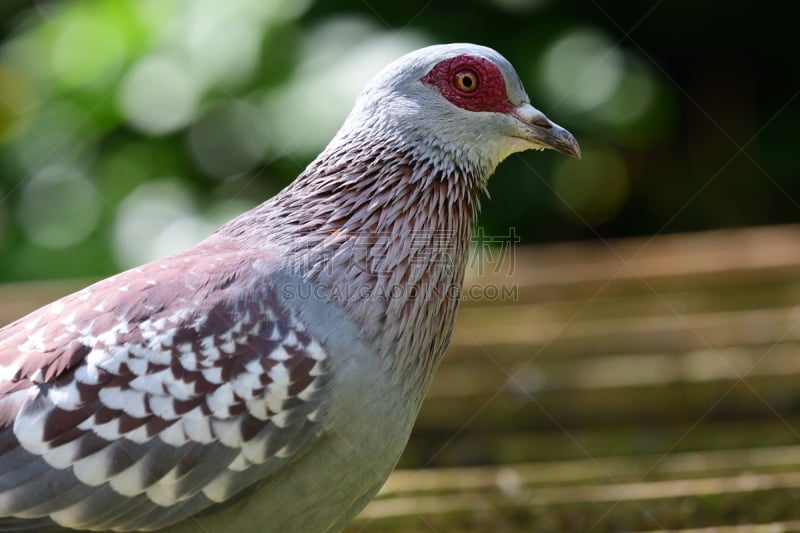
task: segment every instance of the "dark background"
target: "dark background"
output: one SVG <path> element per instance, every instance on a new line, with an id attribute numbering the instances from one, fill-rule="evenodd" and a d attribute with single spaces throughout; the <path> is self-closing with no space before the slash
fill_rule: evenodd
<path id="1" fill-rule="evenodd" d="M 533 152 L 512 156 L 493 177 L 480 222 L 488 232 L 506 235 L 512 226 L 525 243 L 605 238 L 796 222 L 800 217 L 800 185 L 796 141 L 800 110 L 796 20 L 787 13 L 788 3 L 758 2 L 488 0 L 409 2 L 366 0 L 246 0 L 228 1 L 126 0 L 41 2 L 7 0 L 0 5 L 0 281 L 82 276 L 99 277 L 191 245 L 227 218 L 265 199 L 294 178 L 332 135 L 366 79 L 404 51 L 435 42 L 469 41 L 495 47 L 517 67 L 534 104 L 578 137 L 585 153 L 580 162 L 556 154 Z"/>

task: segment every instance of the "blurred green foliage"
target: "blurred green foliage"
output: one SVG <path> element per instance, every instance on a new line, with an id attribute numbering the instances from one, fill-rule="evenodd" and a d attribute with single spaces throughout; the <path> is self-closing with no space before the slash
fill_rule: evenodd
<path id="1" fill-rule="evenodd" d="M 796 62 L 788 63 L 792 48 L 791 19 L 772 18 L 769 8 L 755 13 L 718 2 L 556 2 L 552 0 L 480 0 L 401 3 L 375 0 L 115 0 L 31 1 L 11 0 L 0 8 L 0 280 L 105 275 L 191 245 L 225 220 L 269 197 L 292 179 L 333 135 L 364 82 L 379 68 L 407 50 L 435 42 L 470 41 L 495 47 L 515 64 L 535 105 L 579 137 L 585 152 L 581 162 L 551 154 L 527 153 L 510 158 L 494 176 L 480 222 L 490 231 L 505 235 L 512 225 L 526 243 L 797 221 L 800 214 L 798 169 L 792 138 L 800 111 Z"/>

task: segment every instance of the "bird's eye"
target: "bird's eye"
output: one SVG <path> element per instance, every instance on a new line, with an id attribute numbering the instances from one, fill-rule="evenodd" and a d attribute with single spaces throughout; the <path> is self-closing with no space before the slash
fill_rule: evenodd
<path id="1" fill-rule="evenodd" d="M 473 92 L 478 88 L 479 82 L 478 74 L 474 70 L 468 69 L 464 69 L 457 72 L 454 77 L 454 85 L 460 91 L 469 93 Z"/>

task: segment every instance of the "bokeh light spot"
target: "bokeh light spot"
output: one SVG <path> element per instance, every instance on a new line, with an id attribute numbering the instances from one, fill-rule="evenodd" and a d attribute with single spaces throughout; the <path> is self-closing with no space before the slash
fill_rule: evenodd
<path id="1" fill-rule="evenodd" d="M 180 30 L 182 54 L 188 61 L 188 67 L 194 77 L 201 79 L 208 85 L 234 86 L 249 77 L 258 62 L 263 26 L 241 11 L 218 13 L 224 3 L 217 2 L 207 9 L 190 11 Z"/>
<path id="2" fill-rule="evenodd" d="M 326 23 L 306 37 L 299 67 L 290 81 L 268 95 L 263 105 L 264 119 L 280 148 L 304 156 L 315 155 L 336 132 L 366 82 L 385 65 L 408 51 L 426 44 L 420 36 L 406 31 L 389 34 L 383 33 L 361 19 L 343 18 Z"/>
<path id="3" fill-rule="evenodd" d="M 43 247 L 57 249 L 66 248 L 84 240 L 95 229 L 101 210 L 100 199 L 94 187 L 77 170 L 59 165 L 52 165 L 43 168 L 32 176 L 22 185 L 20 197 L 16 212 L 19 223 L 31 241 Z"/>
<path id="4" fill-rule="evenodd" d="M 95 141 L 98 131 L 91 115 L 87 115 L 84 109 L 71 100 L 52 99 L 45 102 L 37 111 L 32 120 L 32 127 L 26 129 L 16 142 L 10 145 L 20 165 L 32 172 L 44 164 L 50 163 L 61 165 L 66 161 L 76 161 L 86 158 L 91 158 L 96 151 Z"/>
<path id="5" fill-rule="evenodd" d="M 109 23 L 109 19 L 102 10 L 87 8 L 85 3 L 83 8 L 71 11 L 60 23 L 53 41 L 50 57 L 53 71 L 66 87 L 79 87 L 86 84 L 90 84 L 106 86 L 113 81 L 123 64 L 126 54 L 126 46 L 119 28 Z"/>
<path id="6" fill-rule="evenodd" d="M 159 258 L 185 248 L 192 238 L 172 232 L 169 241 L 160 236 L 166 229 L 182 219 L 195 216 L 195 209 L 191 194 L 186 186 L 173 179 L 165 178 L 145 183 L 138 187 L 121 202 L 114 228 L 113 247 L 118 264 L 126 268 L 133 267 Z M 198 239 L 189 244 L 196 243 Z"/>
<path id="7" fill-rule="evenodd" d="M 228 177 L 248 170 L 261 160 L 267 150 L 269 139 L 264 126 L 261 126 L 255 113 L 245 102 L 235 101 L 215 108 L 193 124 L 189 131 L 188 139 L 190 150 L 199 167 L 208 175 L 216 177 Z"/>
<path id="8" fill-rule="evenodd" d="M 167 57 L 156 56 L 146 58 L 135 65 L 123 80 L 118 102 L 121 113 L 132 126 L 146 134 L 165 134 L 183 127 L 193 119 L 197 110 L 200 89 L 191 75 L 177 62 Z"/>
<path id="9" fill-rule="evenodd" d="M 583 29 L 570 32 L 554 42 L 545 53 L 541 65 L 539 78 L 549 99 L 557 104 L 564 105 L 574 112 L 586 111 L 597 107 L 609 100 L 617 89 L 623 76 L 624 58 L 622 54 L 605 35 L 596 31 Z"/>
<path id="10" fill-rule="evenodd" d="M 618 89 L 606 104 L 596 110 L 597 117 L 606 122 L 622 125 L 639 120 L 648 113 L 655 99 L 656 85 L 649 73 L 632 70 L 627 70 L 622 78 Z"/>

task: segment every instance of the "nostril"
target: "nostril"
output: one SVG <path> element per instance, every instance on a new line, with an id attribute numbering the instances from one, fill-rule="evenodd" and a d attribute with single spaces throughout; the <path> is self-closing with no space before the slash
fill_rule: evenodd
<path id="1" fill-rule="evenodd" d="M 515 109 L 513 113 L 519 120 L 528 125 L 542 129 L 549 130 L 553 128 L 553 123 L 548 119 L 546 115 L 539 110 L 528 104 L 523 104 Z"/>
<path id="2" fill-rule="evenodd" d="M 531 124 L 544 129 L 552 129 L 552 124 L 546 117 L 542 116 L 533 118 L 530 122 Z"/>

